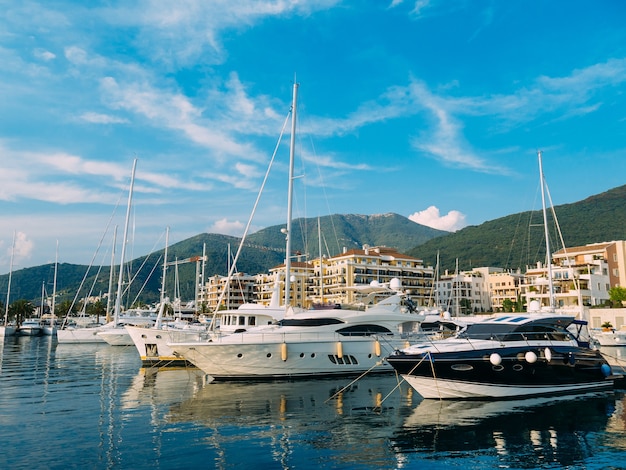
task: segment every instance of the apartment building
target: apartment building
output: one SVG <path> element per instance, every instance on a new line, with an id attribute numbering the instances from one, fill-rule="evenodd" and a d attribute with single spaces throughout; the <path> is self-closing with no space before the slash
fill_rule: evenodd
<path id="1" fill-rule="evenodd" d="M 241 273 L 236 273 L 231 278 L 229 282 L 227 276 L 214 275 L 206 280 L 203 289 L 198 293 L 199 301 L 199 305 L 204 306 L 205 310 L 212 312 L 215 311 L 219 301 L 220 309 L 236 309 L 240 304 L 256 302 L 256 294 L 257 276 Z"/>
<path id="2" fill-rule="evenodd" d="M 624 242 L 610 242 L 563 249 L 552 254 L 552 263 L 551 268 L 553 289 L 556 306 L 561 308 L 586 306 L 591 307 L 604 305 L 609 299 L 609 291 L 611 287 L 618 286 L 626 280 L 623 273 L 626 262 L 624 255 Z M 538 300 L 543 307 L 549 305 L 549 291 L 548 268 L 544 263 L 537 263 L 536 267 L 529 267 L 526 272 L 524 284 L 522 290 L 527 302 Z"/>
<path id="3" fill-rule="evenodd" d="M 500 268 L 480 268 L 483 269 L 489 269 L 488 276 L 488 289 L 490 301 L 489 311 L 519 311 L 519 303 L 522 299 L 522 287 L 524 280 L 524 275 L 519 271 L 512 272 L 504 270 Z"/>
<path id="4" fill-rule="evenodd" d="M 426 306 L 432 295 L 433 289 L 434 269 L 423 265 L 422 260 L 403 254 L 392 248 L 365 246 L 361 249 L 344 250 L 340 255 L 313 260 L 309 262 L 293 262 L 291 268 L 290 297 L 291 305 L 309 308 L 320 305 L 349 304 L 357 304 L 363 301 L 364 296 L 363 292 L 367 290 L 369 295 L 372 286 L 389 286 L 394 278 L 398 280 L 403 289 L 417 306 Z M 272 288 L 277 278 L 281 279 L 279 286 L 281 300 L 284 296 L 284 288 L 285 264 L 270 269 L 269 275 L 258 275 L 257 280 L 257 298 L 260 303 L 268 304 Z M 387 294 L 372 293 L 370 300 L 375 302 Z"/>

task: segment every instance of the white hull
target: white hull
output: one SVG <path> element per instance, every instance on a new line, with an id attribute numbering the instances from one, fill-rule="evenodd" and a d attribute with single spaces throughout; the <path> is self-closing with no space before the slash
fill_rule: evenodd
<path id="1" fill-rule="evenodd" d="M 205 338 L 206 334 L 204 330 L 183 329 L 147 328 L 135 326 L 126 326 L 126 330 L 132 342 L 135 346 L 142 361 L 152 363 L 172 363 L 179 362 L 184 360 L 174 354 L 173 350 L 167 344 L 171 342 L 179 342 L 200 341 Z"/>
<path id="2" fill-rule="evenodd" d="M 42 328 L 40 327 L 20 327 L 17 331 L 18 335 L 23 336 L 38 336 L 42 334 Z"/>
<path id="3" fill-rule="evenodd" d="M 82 328 L 75 328 L 57 329 L 57 339 L 58 343 L 74 344 L 97 343 L 105 344 L 104 339 L 98 335 L 98 331 L 102 331 L 102 327 L 86 327 Z"/>
<path id="4" fill-rule="evenodd" d="M 125 328 L 121 327 L 114 328 L 108 328 L 98 332 L 97 335 L 105 342 L 112 346 L 132 346 L 134 345 L 133 341 L 128 333 Z"/>
<path id="5" fill-rule="evenodd" d="M 475 383 L 463 381 L 444 380 L 424 377 L 401 375 L 422 397 L 429 399 L 504 399 L 556 395 L 561 395 L 571 393 L 580 393 L 608 389 L 612 387 L 612 382 L 595 382 L 579 384 L 550 385 L 544 386 L 500 385 L 488 383 Z"/>
<path id="6" fill-rule="evenodd" d="M 13 336 L 16 334 L 16 327 L 11 325 L 7 326 L 0 326 L 0 337 L 4 337 Z"/>
<path id="7" fill-rule="evenodd" d="M 51 326 L 47 325 L 42 327 L 42 334 L 46 336 L 56 336 L 57 327 L 55 326 Z"/>
<path id="8" fill-rule="evenodd" d="M 367 372 L 385 372 L 392 371 L 392 367 L 383 360 L 393 349 L 407 346 L 404 340 L 391 343 L 382 341 L 377 342 L 374 337 L 362 337 L 350 338 L 338 336 L 325 340 L 314 338 L 307 339 L 305 335 L 294 335 L 298 338 L 289 338 L 281 335 L 273 340 L 266 335 L 258 335 L 246 333 L 232 335 L 219 341 L 200 343 L 178 343 L 170 345 L 175 352 L 215 379 L 264 379 L 306 377 L 322 377 L 338 375 L 352 375 Z"/>
<path id="9" fill-rule="evenodd" d="M 617 331 L 615 332 L 603 332 L 594 334 L 593 337 L 600 345 L 601 347 L 610 346 L 626 346 L 626 331 Z"/>

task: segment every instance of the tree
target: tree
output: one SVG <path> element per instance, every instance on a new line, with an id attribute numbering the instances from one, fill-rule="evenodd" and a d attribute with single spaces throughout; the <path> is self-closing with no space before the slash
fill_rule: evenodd
<path id="1" fill-rule="evenodd" d="M 613 306 L 618 308 L 623 306 L 623 302 L 626 301 L 626 288 L 622 287 L 614 287 L 609 290 L 609 295 L 610 299 L 613 304 Z"/>
<path id="2" fill-rule="evenodd" d="M 514 303 L 512 300 L 508 299 L 504 299 L 502 303 L 502 307 L 504 312 L 512 312 L 514 307 Z"/>
<path id="3" fill-rule="evenodd" d="M 55 308 L 55 315 L 60 318 L 63 318 L 68 315 L 68 313 L 72 313 L 76 311 L 74 307 L 73 309 L 72 307 L 72 302 L 69 300 L 63 300 L 63 301 L 56 305 Z M 70 312 L 70 308 L 72 308 L 72 312 Z"/>
<path id="4" fill-rule="evenodd" d="M 30 301 L 23 299 L 19 299 L 12 303 L 9 307 L 9 318 L 15 318 L 17 324 L 20 325 L 23 323 L 24 319 L 31 317 L 33 313 L 35 307 Z"/>
<path id="5" fill-rule="evenodd" d="M 98 300 L 92 304 L 88 304 L 86 311 L 87 314 L 97 316 L 95 317 L 99 319 L 102 316 L 106 316 L 106 304 L 101 301 L 102 300 Z"/>

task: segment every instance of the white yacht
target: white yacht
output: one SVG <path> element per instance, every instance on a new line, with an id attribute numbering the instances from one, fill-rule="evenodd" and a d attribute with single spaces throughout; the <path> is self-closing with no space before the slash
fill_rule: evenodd
<path id="1" fill-rule="evenodd" d="M 360 374 L 368 371 L 381 372 L 393 370 L 382 359 L 396 349 L 404 347 L 417 340 L 424 341 L 429 337 L 419 329 L 425 315 L 417 313 L 403 294 L 394 294 L 364 311 L 338 309 L 316 310 L 294 313 L 287 312 L 284 318 L 270 325 L 259 326 L 224 336 L 218 335 L 201 342 L 195 341 L 168 344 L 175 354 L 193 364 L 215 380 L 296 378 L 301 377 L 322 377 Z"/>
<path id="2" fill-rule="evenodd" d="M 43 332 L 41 323 L 39 318 L 31 318 L 26 320 L 17 328 L 17 334 L 21 336 L 40 336 Z"/>

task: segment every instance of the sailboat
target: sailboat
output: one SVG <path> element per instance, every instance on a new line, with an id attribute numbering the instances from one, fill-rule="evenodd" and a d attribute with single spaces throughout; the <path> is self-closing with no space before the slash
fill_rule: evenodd
<path id="1" fill-rule="evenodd" d="M 12 276 L 15 242 L 15 231 L 13 237 L 12 248 L 11 253 L 9 275 L 8 280 L 7 293 L 5 305 L 4 323 L 0 327 L 0 337 L 15 336 L 17 329 L 16 325 L 10 325 L 8 317 L 9 311 L 10 295 Z"/>
<path id="2" fill-rule="evenodd" d="M 68 326 L 57 331 L 57 338 L 59 343 L 104 343 L 106 342 L 100 333 L 110 331 L 116 334 L 120 333 L 127 338 L 125 344 L 129 345 L 129 338 L 124 328 L 120 325 L 121 317 L 121 299 L 123 276 L 123 269 L 125 258 L 126 242 L 128 235 L 129 223 L 137 159 L 133 163 L 128 199 L 127 209 L 125 222 L 124 237 L 122 243 L 122 249 L 119 275 L 118 280 L 116 300 L 114 310 L 114 319 L 103 325 L 90 326 L 84 327 L 76 327 Z M 154 319 L 149 317 L 137 316 L 128 321 L 144 323 L 153 323 Z"/>
<path id="3" fill-rule="evenodd" d="M 146 328 L 127 326 L 126 329 L 133 340 L 143 364 L 155 366 L 187 364 L 187 360 L 170 347 L 169 343 L 195 343 L 202 344 L 202 342 L 270 323 L 283 318 L 287 310 L 294 310 L 289 305 L 289 275 L 291 268 L 291 257 L 286 255 L 285 298 L 285 305 L 281 306 L 278 299 L 279 281 L 277 277 L 269 306 L 248 303 L 241 305 L 236 309 L 218 310 L 227 292 L 227 288 L 222 291 L 218 300 L 216 308 L 208 327 L 185 325 L 179 328 L 176 324 L 170 325 L 162 324 L 159 319 L 153 328 Z M 233 262 L 228 271 L 226 286 L 229 286 L 240 254 L 243 247 L 263 189 L 262 184 Z M 291 195 L 288 199 L 288 218 L 286 234 L 291 231 L 291 210 L 292 202 Z M 292 108 L 292 130 L 291 155 L 295 144 L 293 128 L 295 124 L 295 102 Z M 290 166 L 289 193 L 293 192 L 293 158 Z M 290 253 L 291 247 L 289 234 L 286 238 L 286 252 Z M 161 298 L 161 305 L 163 308 L 165 299 Z M 165 263 L 162 277 L 165 279 Z M 161 292 L 164 293 L 165 286 L 163 283 Z M 167 257 L 167 245 L 164 257 Z"/>
<path id="4" fill-rule="evenodd" d="M 577 319 L 576 314 L 559 312 L 555 307 L 545 201 L 545 183 L 542 164 L 542 153 L 538 153 L 547 252 L 550 306 L 540 310 L 538 302 L 526 313 L 507 313 L 471 324 L 453 337 L 428 344 L 417 344 L 397 351 L 385 359 L 423 398 L 440 399 L 500 399 L 523 398 L 580 393 L 613 388 L 615 378 L 610 366 L 599 351 L 590 348 L 586 331 L 586 321 Z"/>

